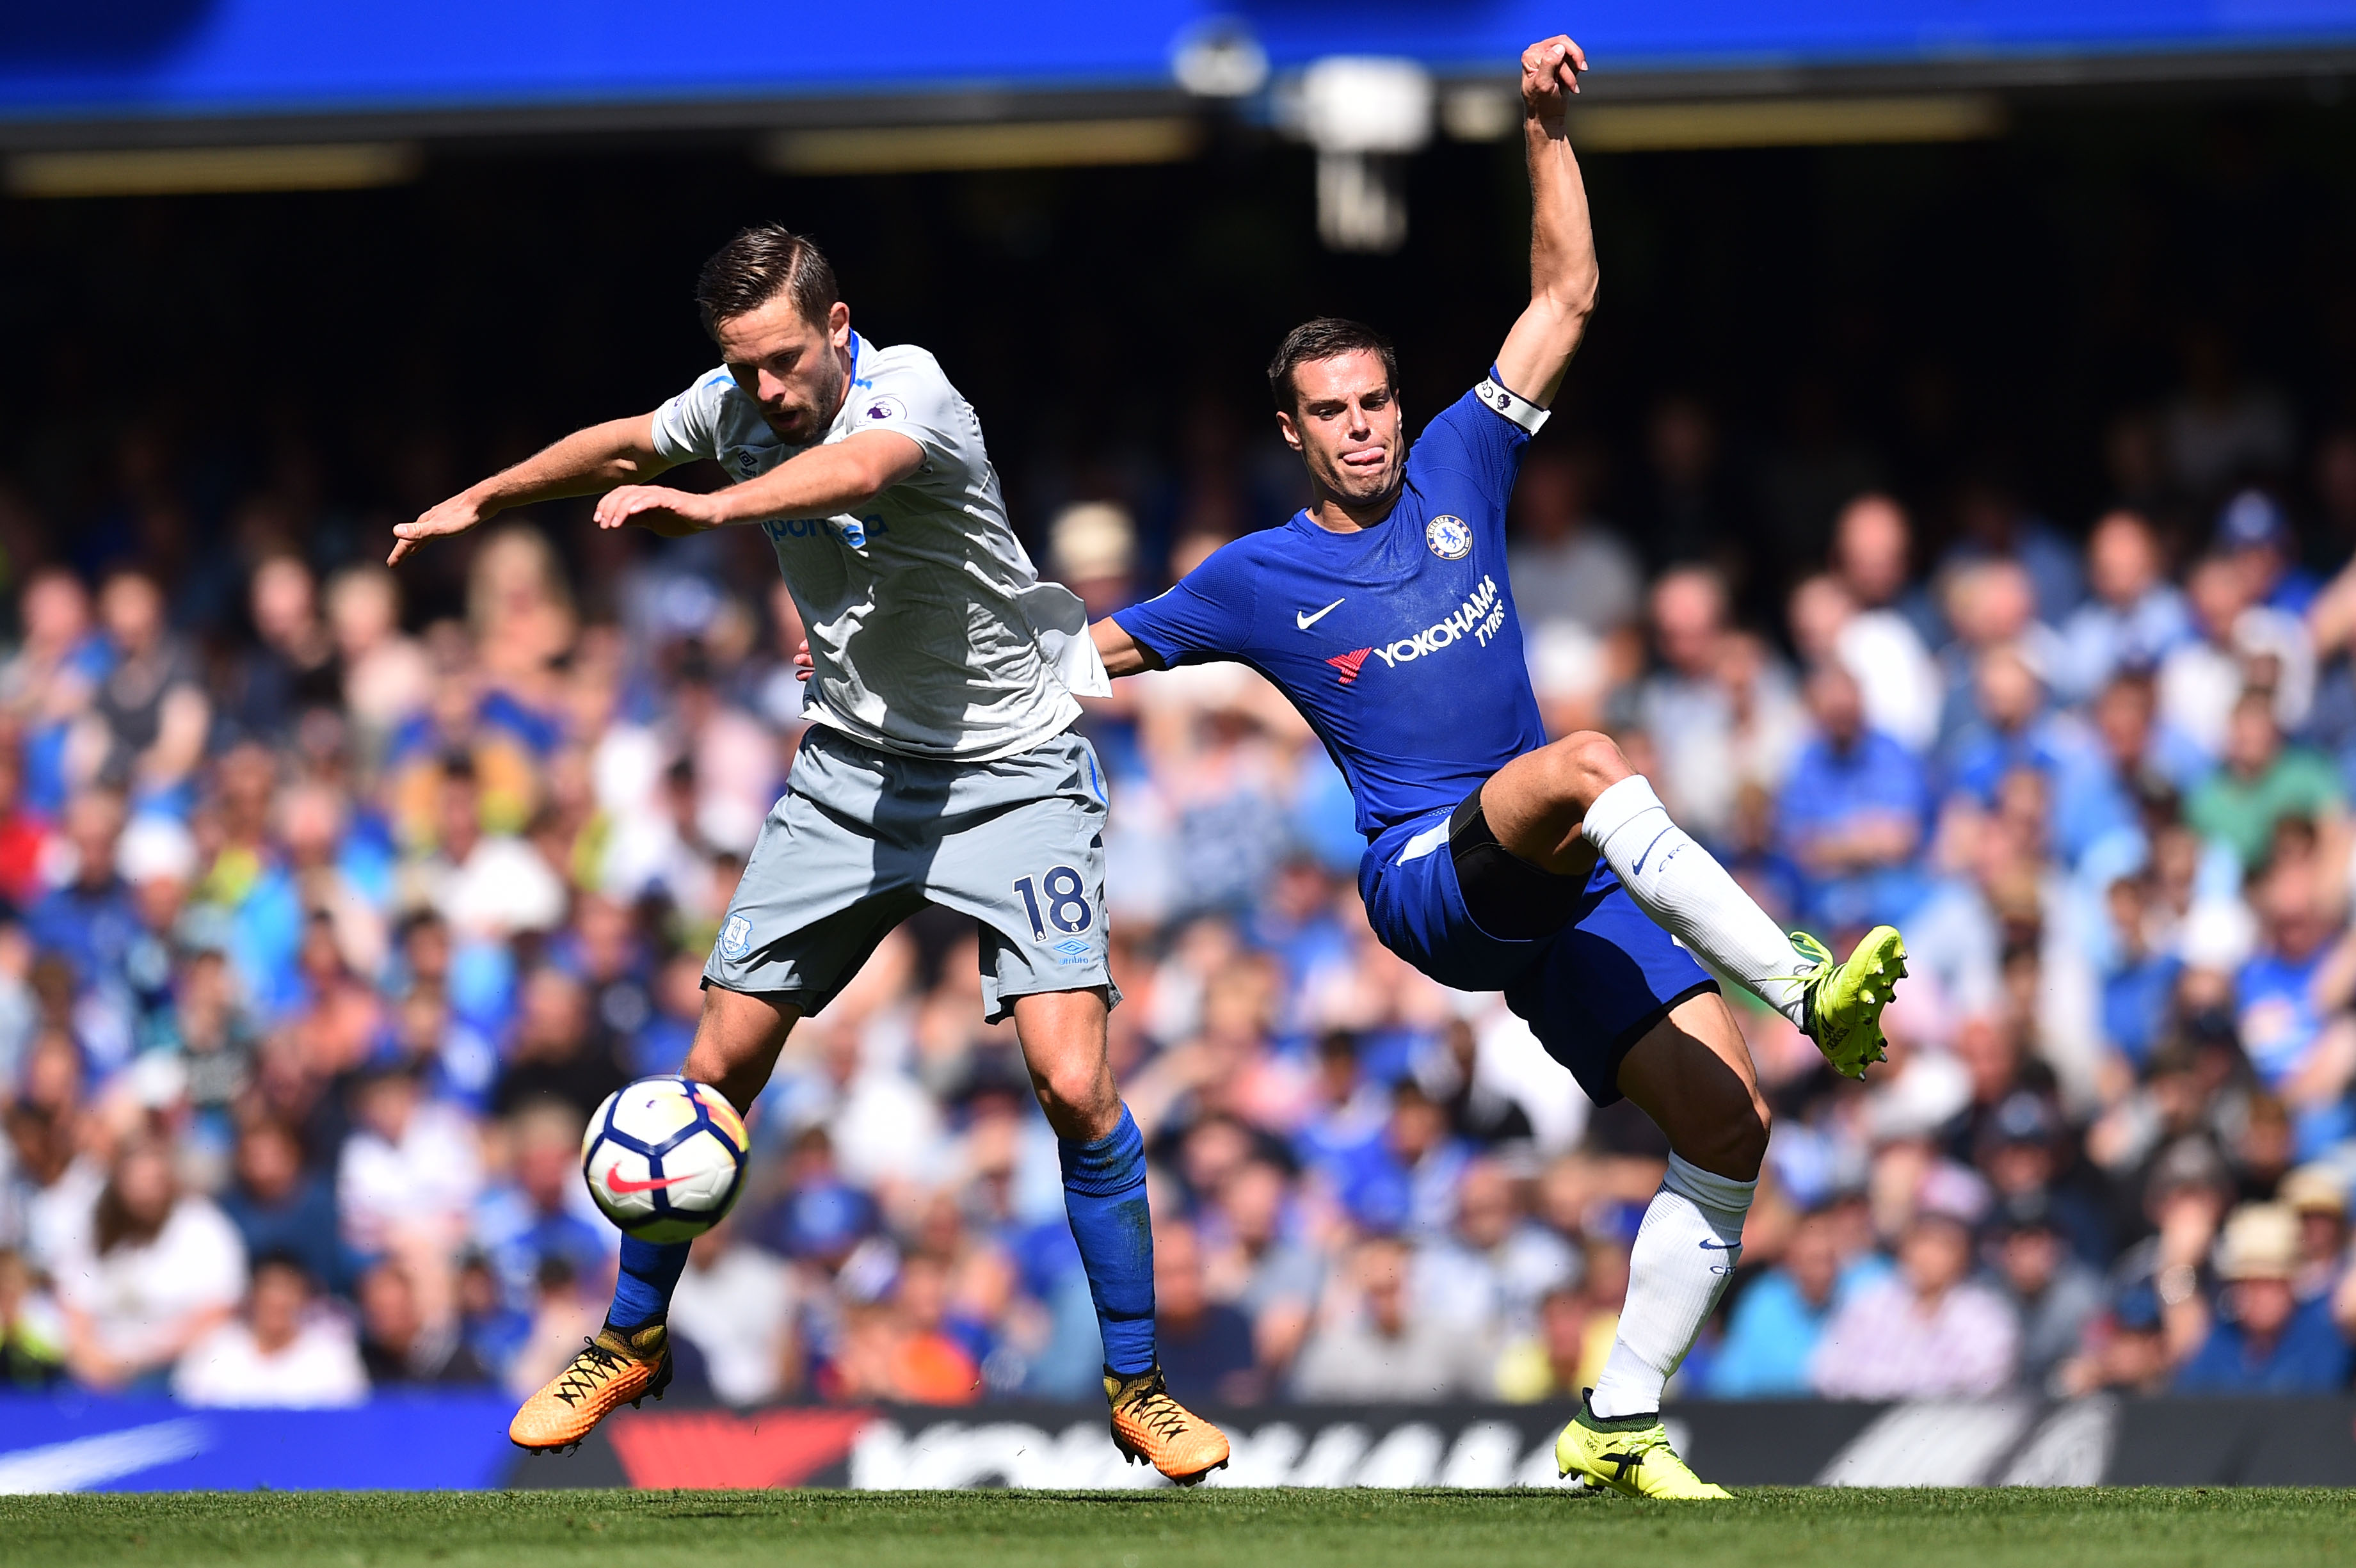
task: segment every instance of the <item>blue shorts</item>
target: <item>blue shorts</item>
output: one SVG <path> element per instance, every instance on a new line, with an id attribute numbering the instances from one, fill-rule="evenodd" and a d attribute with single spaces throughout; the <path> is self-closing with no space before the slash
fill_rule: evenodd
<path id="1" fill-rule="evenodd" d="M 1497 939 L 1478 926 L 1468 912 L 1447 840 L 1451 812 L 1444 810 L 1398 825 L 1376 839 L 1361 863 L 1360 888 L 1372 928 L 1387 947 L 1439 983 L 1463 991 L 1501 991 L 1512 1010 L 1529 1023 L 1547 1051 L 1569 1070 L 1592 1102 L 1604 1106 L 1622 1098 L 1615 1078 L 1625 1053 L 1675 1007 L 1691 996 L 1720 988 L 1697 960 L 1635 905 L 1611 868 L 1599 860 L 1569 923 L 1550 935 L 1530 940 Z"/>

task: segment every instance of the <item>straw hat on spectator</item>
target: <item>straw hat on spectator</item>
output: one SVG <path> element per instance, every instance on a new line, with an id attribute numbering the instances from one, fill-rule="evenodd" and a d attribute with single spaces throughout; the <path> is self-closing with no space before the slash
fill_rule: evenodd
<path id="1" fill-rule="evenodd" d="M 2298 1215 L 2327 1213 L 2345 1218 L 2349 1210 L 2348 1190 L 2342 1176 L 2331 1167 L 2319 1163 L 2299 1167 L 2282 1178 L 2276 1202 Z"/>
<path id="2" fill-rule="evenodd" d="M 1055 517 L 1049 530 L 1053 566 L 1063 579 L 1089 581 L 1130 576 L 1135 562 L 1135 526 L 1126 510 L 1110 503 L 1092 500 L 1069 506 Z"/>
<path id="3" fill-rule="evenodd" d="M 2224 1225 L 2217 1253 L 2217 1273 L 2225 1281 L 2289 1280 L 2297 1271 L 2298 1260 L 2298 1223 L 2292 1209 L 2281 1203 L 2253 1203 L 2236 1210 Z"/>

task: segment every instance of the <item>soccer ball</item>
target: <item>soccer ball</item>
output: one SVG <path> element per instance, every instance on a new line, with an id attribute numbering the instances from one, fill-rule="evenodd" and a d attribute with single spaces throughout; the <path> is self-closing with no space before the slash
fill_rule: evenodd
<path id="1" fill-rule="evenodd" d="M 608 1096 L 591 1118 L 583 1144 L 583 1169 L 593 1199 L 607 1218 L 632 1238 L 659 1243 L 685 1242 L 704 1232 L 727 1214 L 742 1189 L 749 1143 L 743 1121 L 721 1093 L 711 1086 L 675 1076 L 642 1078 Z"/>

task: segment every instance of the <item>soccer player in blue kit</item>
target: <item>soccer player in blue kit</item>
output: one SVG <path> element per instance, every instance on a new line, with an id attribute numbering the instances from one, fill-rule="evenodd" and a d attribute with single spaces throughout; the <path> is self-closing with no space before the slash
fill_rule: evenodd
<path id="1" fill-rule="evenodd" d="M 1674 1151 L 1633 1247 L 1629 1290 L 1606 1368 L 1556 1445 L 1559 1471 L 1635 1496 L 1723 1499 L 1673 1451 L 1658 1413 L 1662 1392 L 1731 1276 L 1768 1138 L 1769 1117 L 1744 1040 L 1702 957 L 1804 1029 L 1837 1070 L 1853 1077 L 1884 1055 L 1879 1017 L 1905 962 L 1899 933 L 1878 927 L 1840 964 L 1812 937 L 1787 934 L 1670 818 L 1650 786 L 1606 736 L 1584 731 L 1547 743 L 1527 674 L 1505 569 L 1505 510 L 1526 443 L 1543 423 L 1594 304 L 1598 274 L 1582 180 L 1564 128 L 1564 103 L 1586 61 L 1576 43 L 1558 36 L 1524 52 L 1521 88 L 1533 205 L 1532 297 L 1482 383 L 1431 421 L 1408 449 L 1390 345 L 1369 327 L 1327 317 L 1287 336 L 1269 370 L 1281 432 L 1309 468 L 1312 503 L 1287 524 L 1226 544 L 1163 595 L 1095 624 L 1097 647 L 1112 675 L 1213 659 L 1242 661 L 1275 681 L 1317 731 L 1346 776 L 1368 844 L 1358 880 L 1372 925 L 1387 946 L 1446 986 L 1499 991 L 1598 1104 L 1631 1098 L 1664 1129 Z"/>

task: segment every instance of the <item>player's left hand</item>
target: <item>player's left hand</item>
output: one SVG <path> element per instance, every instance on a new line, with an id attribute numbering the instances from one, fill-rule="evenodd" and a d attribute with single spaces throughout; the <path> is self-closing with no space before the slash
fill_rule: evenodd
<path id="1" fill-rule="evenodd" d="M 1589 68 L 1582 48 L 1567 36 L 1559 35 L 1529 46 L 1523 53 L 1521 91 L 1528 112 L 1545 123 L 1558 123 L 1564 113 L 1565 95 L 1580 93 L 1578 75 Z"/>
<path id="2" fill-rule="evenodd" d="M 684 537 L 719 526 L 724 521 L 710 496 L 656 485 L 624 485 L 605 494 L 595 508 L 595 523 L 604 530 L 636 525 L 665 537 Z"/>
<path id="3" fill-rule="evenodd" d="M 814 661 L 810 653 L 809 641 L 805 638 L 798 646 L 793 661 L 797 678 L 806 683 L 811 677 L 814 670 Z"/>

